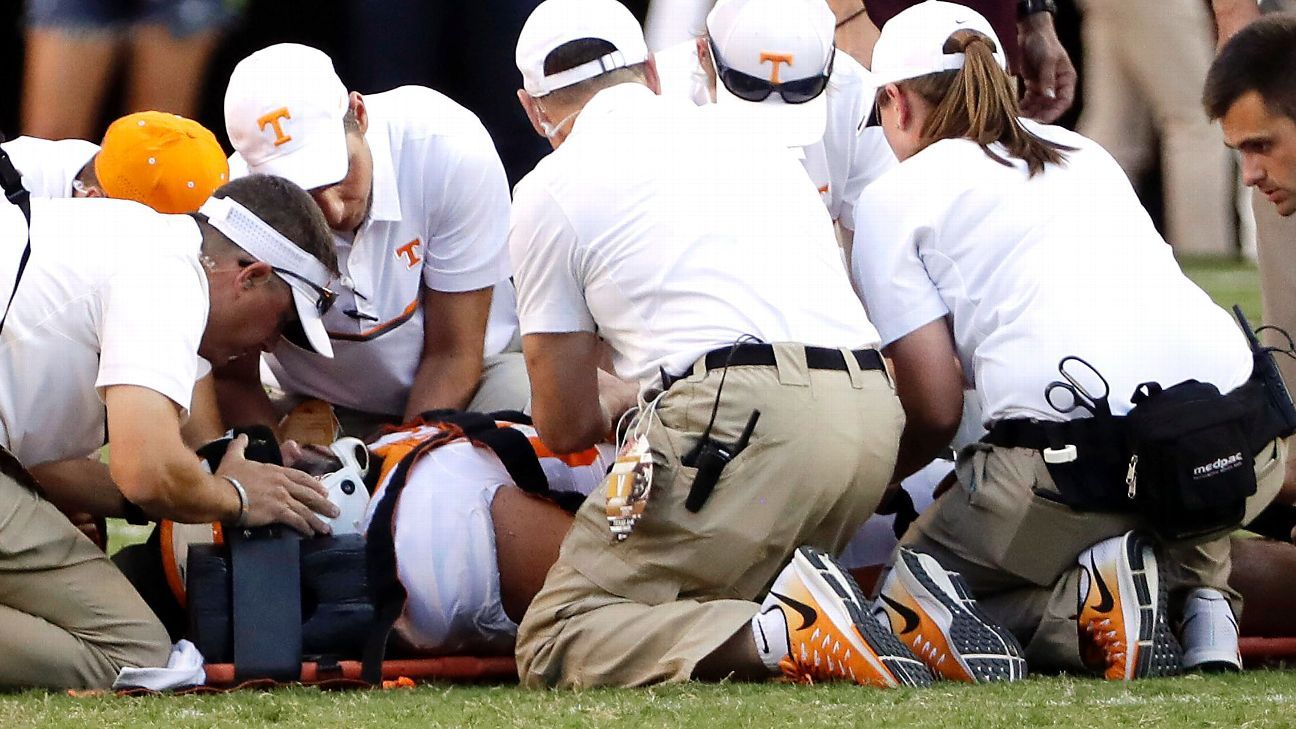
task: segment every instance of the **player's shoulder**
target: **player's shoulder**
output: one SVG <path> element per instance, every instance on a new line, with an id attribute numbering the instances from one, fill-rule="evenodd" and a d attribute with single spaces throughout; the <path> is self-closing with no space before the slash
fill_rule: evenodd
<path id="1" fill-rule="evenodd" d="M 138 267 L 172 270 L 177 263 L 185 269 L 197 266 L 197 252 L 202 239 L 202 232 L 193 216 L 161 214 L 142 204 L 127 200 L 104 198 L 33 198 L 31 202 L 33 246 L 48 241 L 55 241 L 64 258 L 92 260 L 105 268 L 104 273 L 112 269 Z"/>
<path id="2" fill-rule="evenodd" d="M 394 126 L 406 135 L 415 138 L 429 136 L 451 136 L 483 132 L 484 128 L 476 115 L 444 94 L 425 86 L 407 85 L 384 92 L 364 96 L 366 109 L 369 114 L 371 127 L 375 124 Z"/>
<path id="3" fill-rule="evenodd" d="M 85 140 L 76 139 L 51 140 L 30 136 L 21 136 L 9 140 L 0 145 L 5 151 L 12 155 L 21 154 L 42 155 L 40 154 L 56 155 L 62 158 L 69 158 L 80 157 L 87 160 L 99 151 L 99 145 Z"/>

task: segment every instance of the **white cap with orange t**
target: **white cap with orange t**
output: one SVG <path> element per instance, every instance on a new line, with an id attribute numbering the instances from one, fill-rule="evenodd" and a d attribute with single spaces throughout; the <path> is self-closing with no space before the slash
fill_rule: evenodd
<path id="1" fill-rule="evenodd" d="M 319 50 L 299 44 L 282 43 L 257 51 L 241 61 L 232 72 L 224 100 L 226 129 L 231 143 L 248 165 L 249 172 L 283 177 L 308 190 L 337 183 L 347 175 L 348 153 L 343 120 L 349 106 L 348 92 L 335 71 L 331 59 Z"/>
<path id="2" fill-rule="evenodd" d="M 764 132 L 785 146 L 808 146 L 823 138 L 827 116 L 826 92 L 835 51 L 834 41 L 835 17 L 825 0 L 720 0 L 705 19 L 717 73 L 716 102 L 736 114 L 751 131 Z"/>

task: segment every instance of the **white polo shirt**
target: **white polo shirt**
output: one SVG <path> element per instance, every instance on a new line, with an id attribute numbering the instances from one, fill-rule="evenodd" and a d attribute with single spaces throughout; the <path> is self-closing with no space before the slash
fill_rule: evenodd
<path id="1" fill-rule="evenodd" d="M 869 311 L 887 344 L 949 313 L 960 360 L 975 387 L 985 424 L 1014 417 L 1059 420 L 1089 415 L 1085 410 L 1063 416 L 1045 402 L 1044 388 L 1059 378 L 1058 363 L 1066 355 L 1077 355 L 1093 365 L 1110 383 L 1112 412 L 1127 413 L 1135 386 L 1150 380 L 1169 386 L 1191 378 L 1215 384 L 1224 393 L 1244 383 L 1251 371 L 1251 357 L 1243 336 L 1233 319 L 1183 274 L 1118 165 L 1097 143 L 1061 128 L 1023 122 L 1041 137 L 1076 148 L 1061 166 L 1051 165 L 1030 179 L 1020 159 L 1007 166 L 990 159 L 974 141 L 942 140 L 919 152 L 865 190 L 858 204 L 853 266 Z M 1080 368 L 1080 381 L 1097 386 Z M 1006 157 L 1006 151 L 996 144 L 991 149 Z"/>
<path id="2" fill-rule="evenodd" d="M 462 292 L 497 286 L 486 335 L 485 355 L 501 352 L 515 336 L 517 323 L 505 244 L 509 211 L 508 182 L 490 136 L 473 114 L 440 93 L 424 87 L 408 86 L 364 97 L 370 122 L 365 137 L 373 156 L 373 198 L 370 214 L 354 236 L 335 234 L 341 271 L 353 283 L 355 295 L 347 286 L 336 286 L 340 298 L 323 320 L 334 345 L 332 360 L 281 341 L 267 360 L 280 386 L 289 393 L 302 394 L 359 410 L 398 415 L 403 413 L 423 349 L 425 316 L 420 285 L 440 292 Z M 239 175 L 246 174 L 246 165 L 236 153 L 230 163 Z"/>
<path id="3" fill-rule="evenodd" d="M 799 150 L 803 166 L 821 195 L 833 221 L 849 227 L 854 218 L 854 205 L 864 187 L 896 165 L 897 161 L 879 127 L 865 127 L 874 106 L 877 88 L 867 80 L 867 72 L 848 54 L 837 50 L 827 95 L 827 121 L 823 140 Z M 695 42 L 691 40 L 667 48 L 655 54 L 663 95 L 689 98 L 697 105 L 713 103 L 706 74 L 697 55 Z"/>
<path id="4" fill-rule="evenodd" d="M 206 326 L 209 303 L 207 279 L 199 262 L 201 233 L 191 216 L 161 215 L 135 202 L 103 199 L 69 200 L 32 199 L 32 252 L 0 337 L 0 443 L 26 465 L 90 455 L 107 440 L 102 389 L 114 385 L 138 385 L 164 394 L 187 414 L 199 366 L 197 351 Z M 0 309 L 10 300 L 26 230 L 21 212 L 15 206 L 0 203 L 0 239 L 7 242 L 0 260 Z"/>
<path id="5" fill-rule="evenodd" d="M 15 138 L 0 145 L 22 175 L 23 184 L 33 197 L 64 198 L 73 197 L 72 183 L 83 168 L 99 152 L 99 145 L 79 139 L 49 140 L 24 136 Z"/>
<path id="6" fill-rule="evenodd" d="M 826 347 L 862 347 L 874 344 L 878 337 L 854 294 L 839 256 L 832 226 L 815 190 L 787 149 L 745 135 L 724 123 L 729 117 L 682 100 L 659 97 L 642 85 L 629 83 L 602 90 L 587 103 L 562 145 L 516 186 L 509 243 L 516 277 L 522 334 L 595 331 L 610 343 L 618 376 L 645 384 L 655 380 L 659 367 L 678 375 L 706 351 L 728 345 L 746 333 L 768 342 L 786 341 Z"/>

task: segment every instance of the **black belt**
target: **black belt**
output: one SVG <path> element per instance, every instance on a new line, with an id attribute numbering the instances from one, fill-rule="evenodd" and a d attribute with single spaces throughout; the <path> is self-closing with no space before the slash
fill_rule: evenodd
<path id="1" fill-rule="evenodd" d="M 1027 419 L 1016 419 L 1002 420 L 993 424 L 981 441 L 998 447 L 1023 448 L 1042 450 L 1080 441 L 1085 442 L 1104 436 L 1111 436 L 1123 441 L 1123 433 L 1112 431 L 1120 428 L 1123 421 L 1123 416 L 1115 416 L 1103 424 L 1091 417 L 1058 422 Z"/>
<path id="2" fill-rule="evenodd" d="M 705 368 L 709 371 L 730 366 L 776 366 L 775 350 L 773 345 L 761 343 L 744 343 L 735 346 L 719 348 L 708 352 L 704 357 Z M 840 349 L 804 346 L 807 368 L 817 370 L 849 371 L 848 364 Z M 850 351 L 860 370 L 885 370 L 885 365 L 882 356 L 877 349 L 863 349 Z M 688 376 L 691 372 L 676 376 L 662 372 L 663 389 L 668 389 L 676 382 Z"/>
<path id="3" fill-rule="evenodd" d="M 1028 419 L 1001 420 L 993 424 L 982 441 L 998 447 L 1012 447 L 1042 450 L 1070 444 L 1074 445 L 1099 443 L 1109 446 L 1125 445 L 1125 416 L 1114 416 L 1106 418 L 1082 418 L 1059 422 Z M 1229 392 L 1224 397 L 1241 401 L 1256 414 L 1246 429 L 1246 436 L 1253 455 L 1258 454 L 1282 433 L 1275 431 L 1271 419 L 1265 417 L 1267 404 L 1264 398 L 1263 383 L 1253 376 L 1251 380 Z"/>

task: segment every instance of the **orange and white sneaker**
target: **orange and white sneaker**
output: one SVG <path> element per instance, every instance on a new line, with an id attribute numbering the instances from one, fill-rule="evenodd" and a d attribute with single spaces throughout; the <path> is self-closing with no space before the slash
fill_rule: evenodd
<path id="1" fill-rule="evenodd" d="M 932 556 L 901 547 L 895 563 L 884 581 L 873 612 L 940 678 L 973 683 L 1020 680 L 1026 676 L 1027 668 L 1020 645 L 1011 633 L 984 614 L 977 605 L 961 576 L 948 572 Z"/>
<path id="2" fill-rule="evenodd" d="M 762 615 L 774 610 L 781 610 L 787 626 L 788 654 L 779 661 L 779 668 L 787 678 L 804 683 L 837 680 L 850 680 L 862 685 L 889 687 L 932 685 L 933 678 L 928 669 L 892 634 L 867 614 L 867 601 L 850 575 L 827 554 L 811 547 L 800 547 L 778 576 L 761 606 Z"/>
<path id="3" fill-rule="evenodd" d="M 1081 566 L 1077 620 L 1082 660 L 1110 680 L 1122 680 L 1178 674 L 1182 668 L 1181 649 L 1169 627 L 1166 615 L 1166 587 L 1159 577 L 1159 564 L 1151 540 L 1135 532 L 1104 540 L 1080 553 L 1078 561 Z"/>

